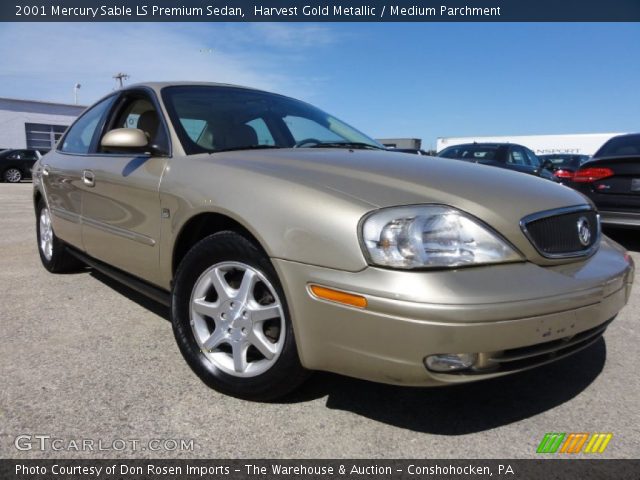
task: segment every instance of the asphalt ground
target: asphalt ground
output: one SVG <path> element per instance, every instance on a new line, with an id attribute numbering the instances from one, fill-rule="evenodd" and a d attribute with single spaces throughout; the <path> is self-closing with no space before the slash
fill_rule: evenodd
<path id="1" fill-rule="evenodd" d="M 283 402 L 266 404 L 248 402 L 222 395 L 206 387 L 189 369 L 175 345 L 167 309 L 91 270 L 67 275 L 50 275 L 40 265 L 35 238 L 35 220 L 31 200 L 32 185 L 25 184 L 0 184 L 0 458 L 365 458 L 535 458 L 535 450 L 546 432 L 613 432 L 613 438 L 601 458 L 639 458 L 640 449 L 640 378 L 638 371 L 640 291 L 637 285 L 629 304 L 597 344 L 567 359 L 514 376 L 449 388 L 399 388 L 318 372 L 301 389 Z M 607 231 L 610 236 L 631 250 L 636 263 L 640 266 L 640 233 L 631 231 Z M 82 440 L 92 441 L 94 450 L 82 450 Z"/>

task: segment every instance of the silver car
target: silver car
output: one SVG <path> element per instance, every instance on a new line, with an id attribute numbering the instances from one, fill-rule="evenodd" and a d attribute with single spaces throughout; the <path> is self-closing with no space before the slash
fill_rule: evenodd
<path id="1" fill-rule="evenodd" d="M 34 198 L 40 259 L 47 270 L 58 272 L 89 264 L 170 306 L 175 337 L 187 362 L 203 381 L 222 392 L 249 399 L 269 400 L 294 390 L 311 370 L 325 370 L 384 383 L 420 386 L 456 384 L 514 373 L 565 357 L 596 342 L 629 298 L 634 266 L 622 248 L 601 234 L 598 213 L 585 197 L 570 189 L 535 177 L 480 165 L 390 152 L 366 135 L 311 105 L 279 95 L 229 85 L 149 83 L 111 93 L 84 112 L 68 130 L 57 147 L 34 165 Z"/>

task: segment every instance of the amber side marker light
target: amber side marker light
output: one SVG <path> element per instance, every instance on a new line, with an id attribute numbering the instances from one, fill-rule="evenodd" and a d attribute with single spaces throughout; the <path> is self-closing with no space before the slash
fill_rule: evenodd
<path id="1" fill-rule="evenodd" d="M 367 308 L 367 301 L 365 297 L 316 285 L 310 285 L 310 291 L 315 297 L 333 302 L 361 308 Z"/>

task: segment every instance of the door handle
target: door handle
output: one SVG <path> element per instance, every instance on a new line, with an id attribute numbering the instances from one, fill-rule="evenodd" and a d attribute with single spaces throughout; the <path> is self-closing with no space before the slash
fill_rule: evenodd
<path id="1" fill-rule="evenodd" d="M 48 176 L 50 172 L 50 167 L 48 164 L 44 164 L 46 165 L 43 165 L 41 172 L 43 176 Z"/>
<path id="2" fill-rule="evenodd" d="M 88 186 L 90 187 L 94 187 L 95 185 L 95 176 L 93 172 L 89 170 L 83 170 L 82 179 L 83 183 Z"/>

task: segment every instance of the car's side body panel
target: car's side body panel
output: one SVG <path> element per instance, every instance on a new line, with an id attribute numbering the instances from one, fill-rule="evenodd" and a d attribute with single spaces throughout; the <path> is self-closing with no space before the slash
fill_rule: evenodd
<path id="1" fill-rule="evenodd" d="M 84 250 L 81 227 L 82 201 L 82 193 L 83 187 L 81 175 L 87 158 L 83 155 L 65 154 L 56 151 L 52 151 L 43 157 L 37 165 L 35 172 L 41 180 L 41 191 L 50 209 L 53 228 L 57 235 L 67 243 L 79 249 Z"/>

